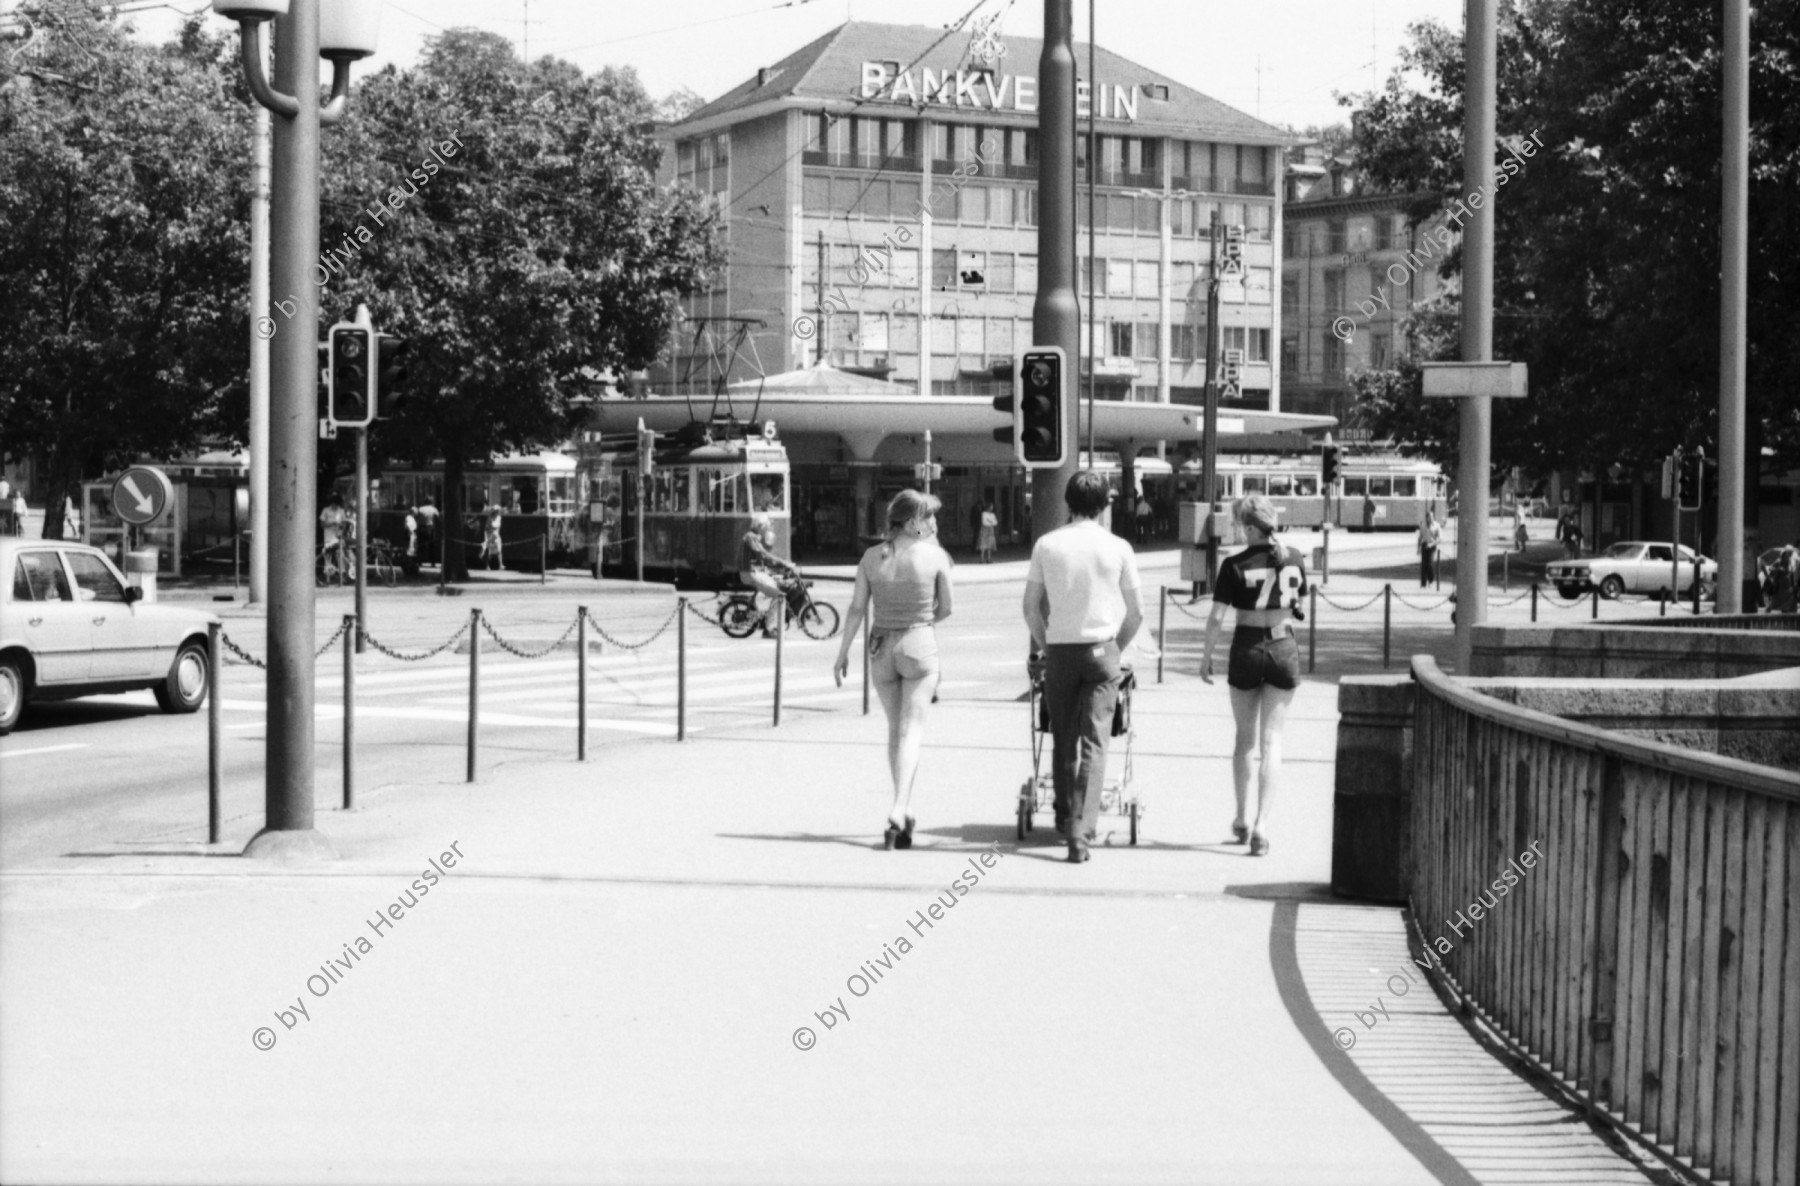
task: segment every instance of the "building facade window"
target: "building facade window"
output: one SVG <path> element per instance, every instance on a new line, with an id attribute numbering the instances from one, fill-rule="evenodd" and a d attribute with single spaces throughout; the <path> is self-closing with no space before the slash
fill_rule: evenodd
<path id="1" fill-rule="evenodd" d="M 1134 357 L 1134 341 L 1133 322 L 1109 322 L 1108 355 L 1125 358 Z"/>
<path id="2" fill-rule="evenodd" d="M 1139 321 L 1136 328 L 1134 356 L 1140 359 L 1154 360 L 1158 357 L 1159 335 L 1158 323 L 1154 321 Z"/>

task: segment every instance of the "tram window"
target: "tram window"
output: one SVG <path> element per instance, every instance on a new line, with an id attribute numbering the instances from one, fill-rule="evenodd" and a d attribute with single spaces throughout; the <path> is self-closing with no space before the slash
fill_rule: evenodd
<path id="1" fill-rule="evenodd" d="M 488 503 L 489 486 L 487 476 L 467 478 L 464 483 L 464 506 L 466 511 L 473 513 L 485 510 Z"/>
<path id="2" fill-rule="evenodd" d="M 785 475 L 777 473 L 751 475 L 750 479 L 752 494 L 752 509 L 756 511 L 766 511 L 774 513 L 785 513 L 787 509 L 785 486 Z"/>
<path id="3" fill-rule="evenodd" d="M 1347 497 L 1361 497 L 1367 493 L 1368 481 L 1366 475 L 1346 475 L 1343 479 L 1343 494 Z"/>
<path id="4" fill-rule="evenodd" d="M 1368 478 L 1370 496 L 1378 498 L 1387 497 L 1392 497 L 1394 493 L 1392 477 L 1385 475 L 1373 475 Z"/>
<path id="5" fill-rule="evenodd" d="M 1318 477 L 1311 475 L 1299 475 L 1294 478 L 1294 495 L 1300 497 L 1314 497 L 1318 495 Z"/>
<path id="6" fill-rule="evenodd" d="M 1393 493 L 1395 497 L 1411 499 L 1418 498 L 1417 479 L 1413 477 L 1404 477 L 1398 476 L 1393 479 Z"/>
<path id="7" fill-rule="evenodd" d="M 1243 494 L 1268 494 L 1268 480 L 1266 475 L 1256 474 L 1243 474 L 1241 480 Z"/>
<path id="8" fill-rule="evenodd" d="M 680 514 L 690 514 L 692 510 L 691 490 L 693 473 L 689 469 L 681 468 L 668 471 L 670 480 L 670 496 L 669 511 Z"/>
<path id="9" fill-rule="evenodd" d="M 1278 473 L 1269 476 L 1267 492 L 1270 496 L 1281 497 L 1288 497 L 1294 494 L 1294 479 L 1292 475 Z"/>
<path id="10" fill-rule="evenodd" d="M 517 476 L 510 479 L 508 485 L 507 510 L 512 513 L 535 514 L 540 510 L 539 478 L 532 476 Z"/>
<path id="11" fill-rule="evenodd" d="M 553 514 L 568 514 L 574 510 L 574 486 L 575 480 L 572 475 L 559 475 L 548 478 L 548 510 Z"/>

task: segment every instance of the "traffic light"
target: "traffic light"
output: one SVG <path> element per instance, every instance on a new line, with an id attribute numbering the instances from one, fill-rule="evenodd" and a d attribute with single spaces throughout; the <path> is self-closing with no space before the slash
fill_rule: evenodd
<path id="1" fill-rule="evenodd" d="M 1026 468 L 1053 468 L 1061 466 L 1067 458 L 1067 443 L 1064 428 L 1065 406 L 1065 356 L 1059 347 L 1035 347 L 1021 355 L 1016 371 L 1014 416 L 1016 456 Z"/>
<path id="2" fill-rule="evenodd" d="M 1339 445 L 1331 444 L 1322 445 L 1321 461 L 1322 485 L 1328 488 L 1335 486 L 1341 477 Z"/>
<path id="3" fill-rule="evenodd" d="M 380 417 L 393 416 L 407 395 L 403 388 L 408 376 L 406 357 L 410 349 L 408 339 L 385 333 L 378 335 L 376 362 L 376 386 L 375 416 Z"/>
<path id="4" fill-rule="evenodd" d="M 1007 414 L 1010 423 L 1005 427 L 992 429 L 993 439 L 1010 446 L 1015 444 L 1017 417 L 1015 411 L 1016 400 L 1014 395 L 1016 366 L 1012 359 L 991 364 L 990 375 L 994 381 L 1007 384 L 1009 393 L 993 397 L 992 404 L 995 410 Z"/>
<path id="5" fill-rule="evenodd" d="M 652 473 L 656 433 L 646 428 L 640 417 L 637 428 L 638 467 L 640 475 L 647 477 Z"/>
<path id="6" fill-rule="evenodd" d="M 365 427 L 373 417 L 375 389 L 375 373 L 371 363 L 372 330 L 363 324 L 339 323 L 331 328 L 329 337 L 328 394 L 329 419 L 339 426 Z"/>
<path id="7" fill-rule="evenodd" d="M 1692 453 L 1683 454 L 1680 459 L 1678 474 L 1678 507 L 1682 510 L 1699 510 L 1702 503 L 1702 487 L 1704 463 L 1704 449 L 1698 449 Z"/>

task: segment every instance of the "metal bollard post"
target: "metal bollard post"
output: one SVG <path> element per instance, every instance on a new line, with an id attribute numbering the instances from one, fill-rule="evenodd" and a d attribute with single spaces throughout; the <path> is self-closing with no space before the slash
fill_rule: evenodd
<path id="1" fill-rule="evenodd" d="M 540 535 L 540 585 L 547 584 L 547 535 Z"/>
<path id="2" fill-rule="evenodd" d="M 866 608 L 863 620 L 862 657 L 862 712 L 866 717 L 870 712 L 870 695 L 872 674 L 871 659 L 869 649 L 872 615 L 872 606 Z"/>
<path id="3" fill-rule="evenodd" d="M 781 712 L 784 642 L 787 625 L 787 608 L 785 596 L 782 596 L 778 608 L 775 656 L 772 727 L 778 727 L 781 722 Z"/>
<path id="4" fill-rule="evenodd" d="M 1694 579 L 1692 583 L 1692 614 L 1698 616 L 1701 612 L 1701 578 L 1699 562 L 1697 558 L 1695 564 Z"/>
<path id="5" fill-rule="evenodd" d="M 1318 619 L 1317 610 L 1317 588 L 1309 588 L 1309 642 L 1308 673 L 1312 674 L 1316 669 L 1316 636 Z"/>
<path id="6" fill-rule="evenodd" d="M 481 610 L 471 609 L 470 633 L 469 700 L 468 704 L 467 737 L 466 782 L 472 783 L 477 780 L 477 737 L 479 706 L 479 686 L 480 626 Z"/>
<path id="7" fill-rule="evenodd" d="M 1667 596 L 1658 597 L 1659 609 L 1659 617 L 1666 617 L 1669 603 L 1677 595 L 1672 587 Z"/>
<path id="8" fill-rule="evenodd" d="M 1503 592 L 1510 592 L 1509 573 L 1510 551 L 1502 551 L 1503 565 Z"/>
<path id="9" fill-rule="evenodd" d="M 1166 614 L 1168 602 L 1168 590 L 1166 586 L 1160 586 L 1159 611 L 1157 673 L 1157 681 L 1160 685 L 1164 681 L 1164 654 L 1166 650 Z"/>
<path id="10" fill-rule="evenodd" d="M 1534 581 L 1531 586 L 1530 592 L 1531 596 L 1531 622 L 1535 624 L 1538 620 L 1538 604 L 1539 588 L 1538 583 Z"/>
<path id="11" fill-rule="evenodd" d="M 352 810 L 354 801 L 354 724 L 355 678 L 354 658 L 360 639 L 360 625 L 355 615 L 344 615 L 345 641 L 343 656 L 343 746 L 342 763 L 343 777 L 342 810 Z"/>
<path id="12" fill-rule="evenodd" d="M 587 609 L 582 605 L 577 608 L 578 677 L 577 698 L 578 716 L 577 735 L 578 761 L 585 761 L 587 757 L 588 714 L 587 625 Z"/>
<path id="13" fill-rule="evenodd" d="M 208 625 L 208 714 L 209 736 L 208 752 L 209 766 L 208 797 L 208 844 L 216 844 L 220 842 L 222 775 L 222 710 L 220 690 L 221 668 L 221 624 L 215 621 Z"/>
<path id="14" fill-rule="evenodd" d="M 1390 583 L 1384 585 L 1383 659 L 1383 668 L 1387 669 L 1390 665 L 1391 651 L 1391 621 L 1392 587 Z"/>
<path id="15" fill-rule="evenodd" d="M 679 597 L 678 601 L 677 614 L 678 618 L 677 627 L 677 740 L 685 740 L 686 700 L 686 642 L 688 606 L 686 597 Z"/>
<path id="16" fill-rule="evenodd" d="M 1599 609 L 1600 595 L 1598 586 L 1595 586 L 1592 592 L 1591 599 L 1592 604 L 1591 609 L 1591 616 L 1592 620 L 1597 620 L 1599 616 Z"/>

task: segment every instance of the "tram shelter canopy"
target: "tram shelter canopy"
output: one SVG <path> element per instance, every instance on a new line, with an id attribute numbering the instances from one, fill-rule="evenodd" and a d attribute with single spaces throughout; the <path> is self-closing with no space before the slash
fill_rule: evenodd
<path id="1" fill-rule="evenodd" d="M 633 428 L 637 416 L 654 432 L 671 432 L 694 419 L 726 414 L 739 420 L 774 421 L 782 436 L 828 434 L 839 438 L 855 462 L 874 462 L 884 441 L 891 437 L 911 437 L 929 429 L 944 449 L 1002 463 L 1011 456 L 1006 446 L 993 440 L 992 430 L 1006 425 L 1006 416 L 994 409 L 990 395 L 918 396 L 914 388 L 843 371 L 822 362 L 803 369 L 730 384 L 724 396 L 652 396 L 636 400 L 604 401 L 595 407 L 606 432 Z M 1097 446 L 1117 449 L 1125 456 L 1155 442 L 1199 442 L 1202 438 L 1202 409 L 1194 405 L 1100 400 L 1094 404 L 1094 435 Z M 1335 426 L 1333 417 L 1231 409 L 1218 417 L 1221 446 L 1244 434 L 1290 433 Z M 1086 438 L 1086 403 L 1081 404 L 1076 427 L 1079 438 Z"/>

